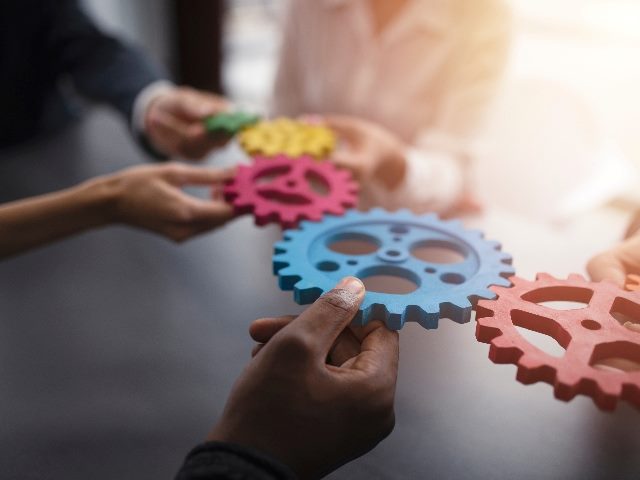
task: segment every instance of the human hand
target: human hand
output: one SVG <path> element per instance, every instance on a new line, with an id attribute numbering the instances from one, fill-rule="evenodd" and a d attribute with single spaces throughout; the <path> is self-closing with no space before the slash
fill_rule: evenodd
<path id="1" fill-rule="evenodd" d="M 621 287 L 624 287 L 627 274 L 640 274 L 640 233 L 636 233 L 614 247 L 593 257 L 588 263 L 587 268 L 589 274 L 594 281 L 608 280 L 612 281 Z"/>
<path id="2" fill-rule="evenodd" d="M 145 131 L 152 144 L 162 152 L 172 156 L 179 156 L 189 159 L 200 159 L 213 149 L 223 146 L 228 139 L 210 137 L 205 128 L 203 121 L 206 117 L 228 110 L 229 106 L 228 102 L 221 97 L 215 95 L 185 87 L 175 87 L 153 99 L 147 108 L 145 116 Z"/>
<path id="3" fill-rule="evenodd" d="M 328 115 L 323 117 L 327 126 L 334 130 L 339 139 L 341 144 L 332 156 L 333 161 L 338 165 L 351 171 L 358 180 L 365 181 L 374 178 L 380 181 L 389 189 L 393 189 L 403 180 L 406 169 L 405 149 L 402 141 L 394 134 L 380 125 L 355 117 L 339 115 Z"/>
<path id="4" fill-rule="evenodd" d="M 233 217 L 233 208 L 222 200 L 219 193 L 211 200 L 201 200 L 185 193 L 180 188 L 189 185 L 203 185 L 216 187 L 233 176 L 233 171 L 196 167 L 174 163 L 162 165 L 144 166 L 131 168 L 110 176 L 99 178 L 90 182 L 89 186 L 97 186 L 105 189 L 110 200 L 105 204 L 104 213 L 109 222 L 122 223 L 159 233 L 177 242 L 183 241 L 193 236 L 220 226 Z"/>
<path id="5" fill-rule="evenodd" d="M 271 455 L 289 466 L 302 478 L 318 478 L 370 450 L 393 430 L 394 422 L 393 407 L 398 364 L 398 335 L 377 321 L 360 328 L 349 329 L 349 325 L 360 305 L 365 293 L 363 283 L 352 277 L 347 277 L 299 316 L 259 320 L 252 325 L 251 334 L 264 347 L 254 350 L 254 357 L 235 384 L 221 418 L 207 440 L 228 442 L 252 447 Z"/>

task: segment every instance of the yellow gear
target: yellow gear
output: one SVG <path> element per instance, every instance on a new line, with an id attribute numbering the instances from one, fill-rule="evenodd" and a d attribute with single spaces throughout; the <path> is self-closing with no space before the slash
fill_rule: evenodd
<path id="1" fill-rule="evenodd" d="M 299 157 L 303 155 L 309 155 L 319 160 L 326 158 L 334 150 L 336 143 L 336 137 L 332 130 L 324 126 L 306 123 L 286 118 L 279 118 L 269 121 L 261 121 L 245 129 L 240 133 L 239 142 L 243 149 L 250 155 L 274 156 L 282 154 L 292 157 Z"/>

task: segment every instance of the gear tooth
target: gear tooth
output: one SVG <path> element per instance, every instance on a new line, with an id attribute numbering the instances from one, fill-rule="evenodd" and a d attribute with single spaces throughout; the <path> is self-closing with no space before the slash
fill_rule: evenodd
<path id="1" fill-rule="evenodd" d="M 468 323 L 471 317 L 472 305 L 470 301 L 464 297 L 453 302 L 445 302 L 440 304 L 440 310 L 439 314 L 440 318 L 447 318 L 457 323 Z"/>
<path id="2" fill-rule="evenodd" d="M 294 293 L 294 301 L 301 305 L 311 304 L 321 296 L 324 292 L 321 288 L 313 287 L 300 288 L 297 282 L 293 287 Z"/>
<path id="3" fill-rule="evenodd" d="M 586 282 L 586 280 L 582 275 L 575 273 L 571 273 L 573 274 L 569 274 L 567 279 L 569 282 L 584 283 Z"/>
<path id="4" fill-rule="evenodd" d="M 484 240 L 484 236 L 485 236 L 484 232 L 478 229 L 470 229 L 466 231 L 468 235 L 469 235 L 481 240 Z"/>
<path id="5" fill-rule="evenodd" d="M 496 286 L 501 287 L 508 288 L 512 286 L 512 282 L 508 278 L 502 277 L 496 277 L 491 283 L 492 286 Z"/>
<path id="6" fill-rule="evenodd" d="M 282 240 L 280 241 L 275 243 L 274 246 L 274 252 L 277 254 L 281 254 L 286 253 L 288 246 L 289 248 L 290 242 L 286 241 L 287 240 Z"/>
<path id="7" fill-rule="evenodd" d="M 513 260 L 513 256 L 505 252 L 501 252 L 498 257 L 500 262 L 503 264 L 511 265 Z M 512 270 L 514 269 L 509 269 Z"/>
<path id="8" fill-rule="evenodd" d="M 492 301 L 497 297 L 497 293 L 492 289 L 479 289 L 469 296 L 475 304 L 481 299 Z"/>
<path id="9" fill-rule="evenodd" d="M 557 279 L 548 273 L 541 272 L 536 274 L 536 281 L 554 281 Z"/>
<path id="10" fill-rule="evenodd" d="M 456 218 L 452 219 L 451 219 L 444 222 L 446 224 L 450 227 L 454 229 L 464 230 L 464 226 L 461 220 Z"/>
<path id="11" fill-rule="evenodd" d="M 485 240 L 486 244 L 488 249 L 496 251 L 501 251 L 502 246 L 501 243 L 495 240 Z"/>

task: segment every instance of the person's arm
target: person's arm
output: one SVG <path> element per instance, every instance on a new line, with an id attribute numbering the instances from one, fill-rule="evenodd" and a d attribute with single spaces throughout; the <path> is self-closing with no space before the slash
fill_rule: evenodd
<path id="1" fill-rule="evenodd" d="M 601 281 L 606 280 L 611 281 L 621 287 L 625 287 L 626 277 L 630 274 L 640 274 L 640 232 L 638 229 L 638 220 L 640 213 L 638 213 L 632 220 L 628 229 L 626 238 L 620 243 L 609 249 L 596 255 L 588 262 L 587 269 L 590 276 L 594 281 Z"/>
<path id="2" fill-rule="evenodd" d="M 301 6 L 295 1 L 289 3 L 288 10 L 283 30 L 283 35 L 274 87 L 272 109 L 276 115 L 298 116 L 302 111 L 302 97 L 298 55 L 300 42 L 304 42 L 304 38 L 300 37 L 299 19 Z"/>
<path id="3" fill-rule="evenodd" d="M 245 467 L 229 467 L 228 473 L 220 474 L 221 464 L 209 460 L 210 452 L 206 448 L 190 456 L 178 476 L 178 480 L 242 478 L 291 479 L 290 468 L 299 478 L 310 479 L 319 478 L 372 449 L 393 430 L 395 419 L 393 408 L 398 365 L 398 333 L 388 330 L 381 322 L 373 322 L 363 327 L 349 327 L 365 295 L 364 285 L 357 278 L 347 277 L 300 315 L 257 320 L 250 328 L 251 335 L 258 343 L 253 352 L 253 357 L 233 388 L 221 417 L 207 438 L 215 451 L 221 444 L 242 450 L 240 456 L 245 458 L 253 452 L 259 452 L 266 463 L 262 472 L 272 472 L 271 476 L 249 476 Z M 254 466 L 261 461 L 254 458 L 249 462 Z"/>
<path id="4" fill-rule="evenodd" d="M 220 226 L 232 217 L 233 211 L 231 206 L 220 200 L 201 200 L 183 193 L 180 187 L 193 184 L 213 186 L 222 182 L 233 174 L 229 171 L 199 168 L 175 164 L 169 164 L 162 166 L 149 166 L 132 168 L 112 175 L 97 178 L 63 191 L 28 199 L 13 202 L 0 206 L 0 259 L 91 229 L 114 223 L 126 224 L 158 233 L 176 241 L 182 241 L 194 235 Z"/>
<path id="5" fill-rule="evenodd" d="M 176 476 L 174 480 L 233 480 L 237 479 L 256 480 L 296 480 L 296 476 L 290 468 L 265 454 L 256 450 L 243 446 L 221 442 L 205 442 L 194 448 L 188 455 L 182 467 Z"/>
<path id="6" fill-rule="evenodd" d="M 58 75 L 69 75 L 76 90 L 82 95 L 92 100 L 108 104 L 120 112 L 131 125 L 134 135 L 150 154 L 161 159 L 170 156 L 180 156 L 191 159 L 200 159 L 212 149 L 223 145 L 220 139 L 209 138 L 203 124 L 204 118 L 228 109 L 228 103 L 222 98 L 212 94 L 174 85 L 166 80 L 166 74 L 141 51 L 117 38 L 102 31 L 82 9 L 77 0 L 63 0 L 48 3 L 48 28 L 46 35 L 47 55 L 55 65 Z"/>

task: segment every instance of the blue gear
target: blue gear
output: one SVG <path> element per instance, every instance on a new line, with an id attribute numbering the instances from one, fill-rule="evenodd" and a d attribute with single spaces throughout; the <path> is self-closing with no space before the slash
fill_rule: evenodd
<path id="1" fill-rule="evenodd" d="M 419 287 L 406 295 L 368 291 L 354 322 L 363 325 L 374 319 L 383 320 L 390 329 L 400 330 L 406 321 L 416 322 L 428 329 L 437 328 L 439 318 L 449 318 L 459 323 L 470 321 L 472 306 L 480 299 L 493 299 L 497 296 L 487 288 L 492 285 L 510 287 L 509 277 L 514 274 L 510 255 L 500 251 L 500 243 L 484 240 L 481 231 L 464 229 L 460 221 L 442 221 L 434 214 L 419 216 L 405 210 L 391 213 L 380 209 L 374 209 L 366 213 L 350 210 L 342 217 L 326 215 L 321 222 L 302 222 L 299 228 L 284 231 L 284 240 L 276 243 L 273 261 L 274 273 L 278 275 L 280 289 L 294 291 L 294 300 L 300 304 L 309 304 L 328 291 L 344 276 L 351 275 L 362 278 L 378 275 L 391 275 L 405 278 Z M 418 246 L 441 247 L 458 252 L 465 258 L 457 263 L 431 263 L 415 257 L 411 252 Z M 376 249 L 359 255 L 338 253 L 328 247 L 340 241 L 365 241 Z"/>

